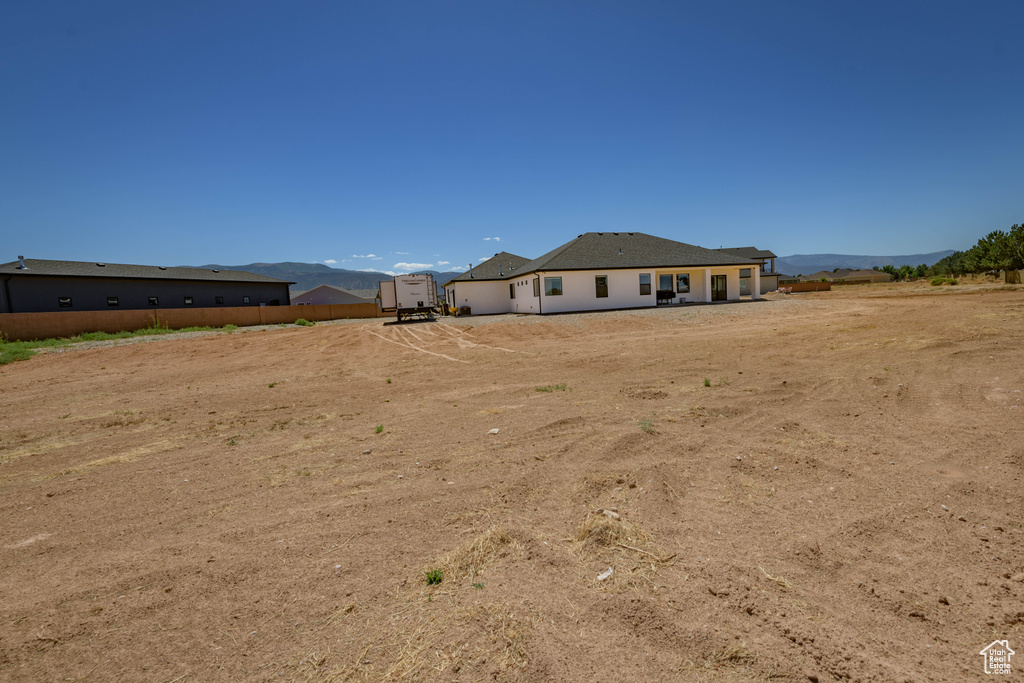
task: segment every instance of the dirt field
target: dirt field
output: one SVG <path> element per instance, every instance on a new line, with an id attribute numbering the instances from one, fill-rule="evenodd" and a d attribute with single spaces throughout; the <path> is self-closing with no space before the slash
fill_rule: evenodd
<path id="1" fill-rule="evenodd" d="M 443 681 L 956 681 L 985 679 L 980 649 L 998 637 L 1024 653 L 1024 482 L 1024 287 L 929 285 L 851 287 L 749 303 L 539 318 L 506 316 L 395 326 L 379 320 L 255 331 L 52 353 L 0 368 L 0 679 L 22 681 L 438 680 Z M 444 579 L 428 586 L 425 573 L 435 569 Z"/>

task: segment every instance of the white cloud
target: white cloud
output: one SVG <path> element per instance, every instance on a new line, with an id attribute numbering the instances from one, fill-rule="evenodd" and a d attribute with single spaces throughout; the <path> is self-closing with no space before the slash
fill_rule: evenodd
<path id="1" fill-rule="evenodd" d="M 465 272 L 468 268 L 464 266 L 453 266 L 448 270 L 455 272 Z"/>
<path id="2" fill-rule="evenodd" d="M 409 252 L 397 251 L 395 252 L 393 252 L 393 254 L 398 255 L 409 255 Z"/>
<path id="3" fill-rule="evenodd" d="M 328 265 L 332 264 L 336 264 L 338 261 L 334 259 L 328 259 L 323 261 L 324 264 L 328 264 Z"/>
<path id="4" fill-rule="evenodd" d="M 378 273 L 382 273 L 387 275 L 394 276 L 398 274 L 397 272 L 384 270 L 371 269 L 367 268 L 368 269 L 358 269 L 357 272 Z"/>
<path id="5" fill-rule="evenodd" d="M 433 268 L 433 264 L 427 263 L 416 263 L 398 262 L 400 263 L 395 263 L 393 267 L 397 269 L 414 270 L 425 270 Z"/>
<path id="6" fill-rule="evenodd" d="M 450 262 L 446 261 L 438 261 L 437 264 L 439 266 L 445 266 L 450 264 Z"/>
<path id="7" fill-rule="evenodd" d="M 478 262 L 483 262 L 487 260 L 492 257 L 484 257 L 478 259 Z"/>
<path id="8" fill-rule="evenodd" d="M 360 255 L 352 255 L 352 258 L 379 260 L 381 257 L 375 256 L 377 255 L 370 253 L 372 254 Z"/>
<path id="9" fill-rule="evenodd" d="M 491 241 L 489 240 L 497 241 L 501 241 L 501 238 L 499 237 L 488 237 L 483 239 L 485 240 L 483 241 Z"/>

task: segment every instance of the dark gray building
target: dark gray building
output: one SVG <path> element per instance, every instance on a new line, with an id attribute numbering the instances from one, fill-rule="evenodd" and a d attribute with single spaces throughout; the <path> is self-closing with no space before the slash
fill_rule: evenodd
<path id="1" fill-rule="evenodd" d="M 289 305 L 289 282 L 244 271 L 29 259 L 0 264 L 0 313 L 87 311 L 129 309 L 189 308 L 274 305 Z"/>

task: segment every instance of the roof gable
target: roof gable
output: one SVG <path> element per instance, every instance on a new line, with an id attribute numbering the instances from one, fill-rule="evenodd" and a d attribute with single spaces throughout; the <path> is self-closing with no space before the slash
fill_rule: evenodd
<path id="1" fill-rule="evenodd" d="M 721 252 L 728 253 L 746 258 L 757 259 L 765 259 L 778 258 L 775 254 L 768 250 L 762 250 L 752 246 L 747 247 L 731 248 L 720 248 L 716 250 Z"/>
<path id="2" fill-rule="evenodd" d="M 471 280 L 500 280 L 523 274 L 522 266 L 530 261 L 526 258 L 506 252 L 499 252 L 492 257 L 471 268 L 464 273 L 448 281 L 449 282 Z"/>

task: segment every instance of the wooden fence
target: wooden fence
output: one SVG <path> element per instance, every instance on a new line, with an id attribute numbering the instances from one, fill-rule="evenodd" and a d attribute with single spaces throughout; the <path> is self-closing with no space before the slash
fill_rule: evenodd
<path id="1" fill-rule="evenodd" d="M 352 318 L 375 318 L 384 316 L 375 303 L 331 305 L 263 306 L 144 310 L 74 311 L 0 314 L 0 335 L 12 341 L 74 336 L 81 333 L 102 331 L 112 333 L 142 329 L 158 324 L 175 329 L 196 326 L 222 327 L 226 325 L 248 326 L 266 324 L 293 323 L 299 319 L 318 321 Z"/>
<path id="2" fill-rule="evenodd" d="M 801 292 L 824 291 L 830 291 L 832 283 L 830 282 L 801 282 L 797 283 L 780 284 L 781 288 L 791 289 L 793 293 Z"/>

